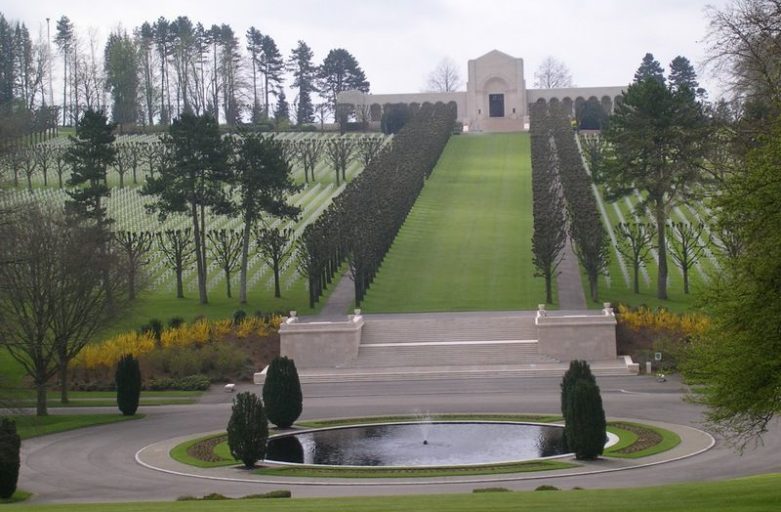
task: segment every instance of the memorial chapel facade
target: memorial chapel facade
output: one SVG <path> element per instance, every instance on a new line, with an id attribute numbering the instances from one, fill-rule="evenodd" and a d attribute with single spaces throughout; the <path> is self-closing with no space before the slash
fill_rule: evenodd
<path id="1" fill-rule="evenodd" d="M 478 58 L 468 61 L 468 78 L 466 91 L 374 95 L 355 91 L 344 91 L 338 95 L 337 100 L 340 105 L 351 105 L 355 110 L 362 109 L 370 113 L 371 121 L 378 121 L 385 104 L 417 104 L 441 102 L 445 103 L 454 102 L 457 107 L 457 118 L 464 126 L 465 130 L 473 132 L 510 132 L 528 130 L 528 105 L 537 101 L 552 102 L 557 101 L 574 112 L 580 103 L 595 97 L 609 113 L 626 86 L 600 87 L 579 87 L 555 89 L 526 89 L 523 59 L 513 57 L 495 49 Z"/>

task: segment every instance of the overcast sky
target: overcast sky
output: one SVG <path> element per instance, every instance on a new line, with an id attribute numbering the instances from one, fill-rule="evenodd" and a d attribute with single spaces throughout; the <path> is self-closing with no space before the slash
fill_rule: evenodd
<path id="1" fill-rule="evenodd" d="M 5 0 L 0 9 L 7 19 L 25 21 L 34 36 L 40 26 L 45 31 L 47 17 L 51 18 L 52 35 L 56 20 L 63 15 L 67 15 L 83 35 L 91 26 L 100 30 L 102 42 L 110 30 L 120 25 L 130 30 L 146 21 L 185 15 L 206 25 L 228 23 L 242 36 L 250 25 L 273 37 L 286 58 L 300 38 L 314 49 L 316 62 L 322 61 L 329 49 L 343 47 L 355 55 L 371 83 L 371 92 L 378 93 L 418 92 L 424 89 L 427 76 L 441 59 L 447 57 L 455 61 L 465 81 L 467 61 L 495 49 L 524 59 L 527 87 L 532 88 L 534 71 L 546 56 L 551 55 L 564 62 L 571 70 L 577 86 L 607 86 L 628 84 L 644 53 L 651 52 L 665 66 L 677 55 L 685 55 L 697 66 L 704 58 L 703 38 L 707 29 L 706 5 L 724 6 L 729 0 L 326 0 L 224 0 L 220 1 L 172 0 L 89 1 L 85 0 Z M 715 81 L 703 76 L 700 81 L 711 90 L 711 98 L 717 93 Z"/>

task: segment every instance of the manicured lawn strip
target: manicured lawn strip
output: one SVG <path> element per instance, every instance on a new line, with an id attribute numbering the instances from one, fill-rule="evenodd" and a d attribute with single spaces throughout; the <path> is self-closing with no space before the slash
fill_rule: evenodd
<path id="1" fill-rule="evenodd" d="M 551 423 L 564 420 L 561 416 L 549 415 L 479 414 L 433 414 L 426 417 L 434 421 L 503 421 L 522 422 Z M 313 428 L 321 428 L 348 425 L 379 423 L 386 423 L 410 421 L 421 421 L 421 416 L 399 415 L 397 416 L 379 416 L 352 418 L 330 419 L 319 419 L 296 422 L 296 427 Z"/>
<path id="2" fill-rule="evenodd" d="M 436 477 L 514 473 L 566 469 L 577 465 L 559 461 L 532 461 L 528 462 L 461 467 L 413 468 L 396 469 L 380 468 L 327 468 L 311 466 L 266 467 L 255 470 L 256 474 L 269 476 L 346 478 L 381 478 Z M 678 445 L 681 441 L 678 435 L 665 429 L 643 424 L 624 422 L 610 422 L 608 430 L 619 437 L 619 443 L 605 451 L 605 456 L 636 459 L 667 451 Z M 173 448 L 170 453 L 171 457 L 182 463 L 204 468 L 230 466 L 238 464 L 230 455 L 226 439 L 222 441 L 212 449 L 212 455 L 221 460 L 209 461 L 199 459 L 188 454 L 188 450 L 195 445 L 225 436 L 217 434 L 188 441 Z M 504 421 L 548 423 L 562 420 L 559 416 L 493 414 L 495 415 L 431 415 L 431 421 Z M 296 423 L 296 427 L 321 428 L 374 423 L 386 423 L 421 420 L 419 416 L 387 416 L 375 417 L 314 420 Z M 649 430 L 661 437 L 659 443 L 637 451 L 632 452 L 630 447 L 642 440 L 636 431 Z"/>
<path id="3" fill-rule="evenodd" d="M 104 399 L 89 400 L 83 399 L 74 399 L 63 405 L 56 400 L 52 400 L 48 405 L 49 408 L 60 408 L 107 407 L 116 406 L 116 400 Z M 162 397 L 158 398 L 143 398 L 143 395 L 140 400 L 140 406 L 153 406 L 195 404 L 197 400 L 193 398 L 174 398 L 176 397 L 166 398 Z M 15 403 L 15 407 L 35 407 L 35 400 L 24 400 Z"/>
<path id="4" fill-rule="evenodd" d="M 531 238 L 533 227 L 530 153 L 528 133 L 486 134 L 452 137 L 387 255 L 361 307 L 366 312 L 406 312 L 534 309 L 544 298 L 544 279 L 535 278 L 532 261 Z"/>
<path id="5" fill-rule="evenodd" d="M 191 391 L 168 390 L 164 391 L 141 391 L 141 399 L 150 398 L 196 398 L 202 396 L 204 391 Z M 116 391 L 71 391 L 68 396 L 75 399 L 116 398 Z M 53 391 L 50 395 L 50 399 L 58 397 Z"/>
<path id="6" fill-rule="evenodd" d="M 195 445 L 220 437 L 224 438 L 225 434 L 215 434 L 184 442 L 174 447 L 169 454 L 173 459 L 179 462 L 203 468 L 231 466 L 240 463 L 231 457 L 227 441 L 223 441 L 215 446 L 212 453 L 223 460 L 211 461 L 202 460 L 188 454 L 188 450 Z M 445 415 L 431 415 L 430 419 L 434 421 L 448 420 L 453 421 L 502 421 L 550 423 L 562 420 L 561 416 L 492 414 L 486 415 L 463 415 L 447 414 Z M 303 428 L 322 428 L 348 425 L 401 422 L 408 421 L 420 421 L 420 417 L 412 416 L 383 416 L 379 417 L 348 418 L 340 419 L 314 420 L 299 422 L 295 426 Z"/>
<path id="7" fill-rule="evenodd" d="M 308 466 L 268 467 L 255 470 L 255 474 L 267 476 L 286 477 L 333 478 L 410 478 L 433 477 L 471 476 L 546 471 L 574 468 L 579 465 L 565 462 L 547 460 L 502 464 L 454 467 L 416 468 L 415 467 L 395 469 L 385 468 L 341 468 L 335 467 L 327 468 Z"/>
<path id="8" fill-rule="evenodd" d="M 225 458 L 220 461 L 207 461 L 191 456 L 187 451 L 195 445 L 219 437 L 225 437 L 225 434 L 214 434 L 187 441 L 176 446 L 169 451 L 169 456 L 180 463 L 186 464 L 201 468 L 209 468 L 231 466 L 240 463 L 232 459 Z M 224 457 L 224 454 L 220 453 L 219 455 Z"/>
<path id="9" fill-rule="evenodd" d="M 615 426 L 620 428 L 622 424 L 639 429 L 644 429 L 652 431 L 662 437 L 659 443 L 642 450 L 633 452 L 627 451 L 628 446 L 620 447 L 612 447 L 605 452 L 606 456 L 632 459 L 645 457 L 657 454 L 671 449 L 680 444 L 681 440 L 677 434 L 668 430 L 650 425 L 627 422 L 613 422 L 610 426 Z M 625 450 L 624 454 L 619 450 Z"/>
<path id="10" fill-rule="evenodd" d="M 11 497 L 7 499 L 0 499 L 0 504 L 7 504 L 18 503 L 27 500 L 32 494 L 28 492 L 21 490 L 17 489 Z"/>
<path id="11" fill-rule="evenodd" d="M 605 454 L 608 455 L 612 451 L 617 451 L 628 447 L 635 443 L 638 439 L 637 434 L 617 427 L 611 424 L 608 424 L 607 429 L 608 432 L 618 436 L 619 439 L 617 443 L 606 450 Z"/>
<path id="12" fill-rule="evenodd" d="M 48 408 L 78 407 L 109 407 L 116 406 L 116 391 L 69 391 L 69 403 L 63 404 L 59 402 L 59 392 L 52 391 L 48 392 Z M 202 395 L 204 391 L 141 391 L 140 406 L 176 405 L 196 403 L 198 398 Z M 10 400 L 14 407 L 20 408 L 25 407 L 35 407 L 34 391 L 30 390 L 19 392 Z"/>
<path id="13" fill-rule="evenodd" d="M 639 507 L 668 512 L 756 512 L 776 509 L 781 501 L 781 474 L 771 474 L 736 480 L 624 489 L 563 491 L 557 492 L 513 492 L 369 497 L 269 500 L 258 502 L 251 500 L 123 503 L 107 504 L 25 505 L 25 510 L 37 512 L 161 512 L 176 511 L 219 512 L 255 512 L 261 507 L 266 512 L 472 512 L 478 511 L 513 512 L 520 510 L 533 510 L 537 512 L 625 512 Z M 205 482 L 204 494 L 211 492 Z"/>
<path id="14" fill-rule="evenodd" d="M 143 414 L 137 414 L 133 416 L 124 416 L 118 413 L 113 414 L 71 415 L 53 415 L 42 417 L 31 415 L 13 415 L 9 417 L 16 422 L 18 432 L 21 438 L 24 439 L 88 427 L 144 418 Z"/>

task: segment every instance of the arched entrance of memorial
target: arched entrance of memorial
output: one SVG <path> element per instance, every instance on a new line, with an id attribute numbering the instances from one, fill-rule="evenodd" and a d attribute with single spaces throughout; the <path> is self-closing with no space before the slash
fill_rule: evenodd
<path id="1" fill-rule="evenodd" d="M 489 117 L 495 118 L 500 117 L 498 118 L 504 117 L 504 94 L 500 93 L 495 93 L 493 94 L 489 94 Z"/>

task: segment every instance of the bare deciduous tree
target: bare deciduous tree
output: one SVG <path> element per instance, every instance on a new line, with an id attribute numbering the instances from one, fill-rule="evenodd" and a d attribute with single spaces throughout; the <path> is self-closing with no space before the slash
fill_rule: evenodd
<path id="1" fill-rule="evenodd" d="M 364 168 L 368 167 L 371 162 L 380 154 L 384 146 L 384 139 L 382 136 L 378 137 L 369 135 L 361 138 L 358 143 L 358 150 L 360 158 Z"/>
<path id="2" fill-rule="evenodd" d="M 183 230 L 167 230 L 161 233 L 157 232 L 157 245 L 159 250 L 163 253 L 167 266 L 174 271 L 176 276 L 177 298 L 184 298 L 183 281 L 183 274 L 184 270 L 191 267 L 195 260 L 195 252 L 193 241 L 192 230 L 188 228 Z"/>
<path id="3" fill-rule="evenodd" d="M 47 384 L 59 371 L 63 402 L 67 400 L 67 366 L 83 347 L 124 308 L 109 296 L 119 297 L 126 284 L 116 259 L 102 251 L 102 239 L 92 227 L 66 223 L 62 212 L 29 206 L 0 225 L 0 262 L 0 341 L 33 380 L 37 393 L 36 409 L 38 416 L 47 414 Z M 103 281 L 106 274 L 110 275 L 109 286 Z"/>
<path id="4" fill-rule="evenodd" d="M 304 169 L 305 176 L 305 180 L 308 184 L 310 174 L 312 181 L 315 181 L 315 169 L 321 158 L 324 150 L 324 144 L 322 140 L 315 138 L 301 140 L 296 143 L 298 146 L 297 154 L 300 162 Z"/>
<path id="5" fill-rule="evenodd" d="M 709 7 L 706 12 L 710 20 L 710 29 L 707 37 L 708 47 L 708 64 L 731 84 L 736 95 L 757 98 L 777 104 L 781 103 L 781 66 L 778 61 L 781 54 L 781 0 L 736 0 L 723 8 Z"/>
<path id="6" fill-rule="evenodd" d="M 283 229 L 266 227 L 257 230 L 255 234 L 258 251 L 273 270 L 274 278 L 275 298 L 281 298 L 280 277 L 280 272 L 282 267 L 292 254 L 295 244 L 290 242 L 293 238 L 294 234 L 293 230 L 289 228 Z"/>
<path id="7" fill-rule="evenodd" d="M 684 223 L 676 223 L 674 222 L 667 226 L 670 254 L 672 258 L 682 271 L 684 282 L 684 293 L 689 295 L 689 272 L 697 263 L 706 252 L 709 244 L 709 237 L 706 236 L 704 241 L 702 240 L 705 228 L 705 224 L 701 223 L 695 225 Z"/>
<path id="8" fill-rule="evenodd" d="M 136 289 L 137 275 L 142 266 L 148 263 L 146 257 L 152 247 L 154 236 L 153 232 L 143 231 L 138 232 L 121 230 L 112 233 L 112 238 L 114 245 L 118 247 L 125 260 L 124 266 L 127 273 L 128 291 L 128 296 L 129 300 L 134 300 L 136 296 Z"/>
<path id="9" fill-rule="evenodd" d="M 458 90 L 463 84 L 456 64 L 449 58 L 445 58 L 440 61 L 436 67 L 429 75 L 427 85 L 427 89 L 436 92 L 450 92 Z"/>
<path id="10" fill-rule="evenodd" d="M 534 73 L 534 85 L 536 88 L 549 89 L 573 87 L 573 82 L 571 73 L 568 67 L 561 61 L 552 56 L 547 56 Z"/>
<path id="11" fill-rule="evenodd" d="M 207 232 L 207 238 L 210 243 L 208 247 L 213 259 L 217 262 L 225 274 L 227 297 L 232 298 L 231 287 L 231 275 L 238 266 L 241 260 L 242 249 L 243 245 L 243 232 L 235 229 L 222 229 L 220 230 L 211 230 Z"/>
<path id="12" fill-rule="evenodd" d="M 614 228 L 618 241 L 617 247 L 620 253 L 629 260 L 632 265 L 633 271 L 633 289 L 636 294 L 640 293 L 639 288 L 639 274 L 641 267 L 647 265 L 651 252 L 655 247 L 654 242 L 656 235 L 656 229 L 654 225 L 650 223 L 617 223 Z"/>
<path id="13" fill-rule="evenodd" d="M 343 136 L 334 138 L 328 140 L 325 147 L 325 151 L 330 161 L 332 166 L 336 173 L 336 182 L 337 188 L 340 184 L 340 175 L 342 180 L 346 181 L 346 169 L 354 157 L 355 147 L 351 140 Z"/>

